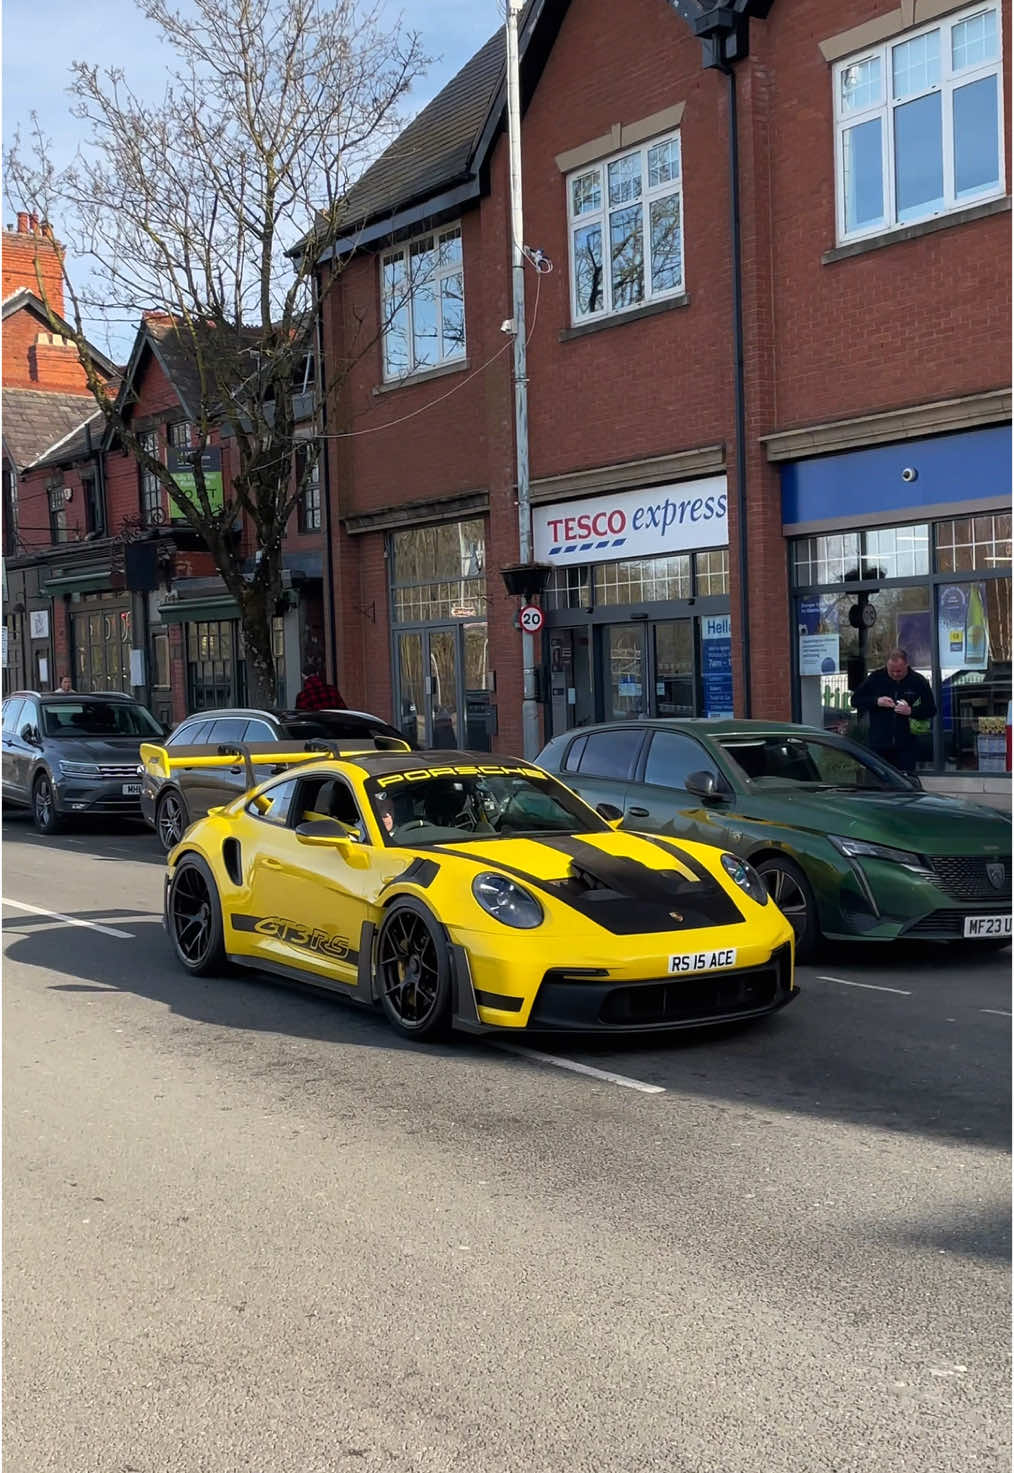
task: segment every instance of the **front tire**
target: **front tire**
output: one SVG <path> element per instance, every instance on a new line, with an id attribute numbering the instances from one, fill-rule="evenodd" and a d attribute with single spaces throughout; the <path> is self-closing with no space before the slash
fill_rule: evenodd
<path id="1" fill-rule="evenodd" d="M 801 868 L 791 859 L 781 856 L 771 856 L 758 862 L 755 867 L 764 880 L 770 897 L 793 927 L 795 938 L 795 954 L 797 962 L 811 959 L 816 951 L 820 938 L 817 922 L 816 904 L 810 884 Z"/>
<path id="2" fill-rule="evenodd" d="M 51 781 L 47 774 L 43 772 L 36 777 L 32 791 L 32 815 L 36 829 L 42 834 L 51 835 L 59 832 L 63 827 L 63 820 L 56 808 L 56 800 Z"/>
<path id="3" fill-rule="evenodd" d="M 223 975 L 227 970 L 227 963 L 221 905 L 215 881 L 207 864 L 198 855 L 184 855 L 177 865 L 170 885 L 166 903 L 166 912 L 169 934 L 177 960 L 186 971 L 195 976 Z"/>
<path id="4" fill-rule="evenodd" d="M 450 951 L 442 930 L 427 908 L 409 896 L 392 903 L 382 922 L 376 944 L 375 977 L 383 1010 L 390 1023 L 403 1036 L 422 1041 L 445 1037 L 449 1029 L 452 993 L 452 973 Z"/>
<path id="5" fill-rule="evenodd" d="M 168 853 L 180 842 L 186 829 L 189 825 L 189 816 L 184 799 L 176 791 L 169 791 L 161 796 L 158 801 L 155 814 L 155 831 L 164 853 Z"/>

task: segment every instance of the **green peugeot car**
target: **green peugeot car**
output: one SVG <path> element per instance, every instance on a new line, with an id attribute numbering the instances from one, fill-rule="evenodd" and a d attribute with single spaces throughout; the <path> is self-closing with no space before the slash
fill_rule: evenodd
<path id="1" fill-rule="evenodd" d="M 773 899 L 794 926 L 798 957 L 812 955 L 822 937 L 885 941 L 908 937 L 934 941 L 966 940 L 982 947 L 1009 945 L 1011 937 L 1011 822 L 1008 815 L 967 801 L 929 793 L 856 743 L 815 728 L 760 720 L 642 720 L 575 729 L 552 739 L 536 760 L 593 805 L 623 816 L 621 827 L 708 842 L 747 858 L 763 876 Z"/>

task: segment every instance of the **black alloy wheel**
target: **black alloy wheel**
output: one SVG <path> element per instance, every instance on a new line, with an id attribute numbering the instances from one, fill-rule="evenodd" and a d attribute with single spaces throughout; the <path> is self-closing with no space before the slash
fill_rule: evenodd
<path id="1" fill-rule="evenodd" d="M 451 992 L 451 965 L 449 949 L 438 924 L 425 907 L 410 898 L 394 902 L 384 918 L 377 941 L 376 960 L 376 979 L 384 1012 L 394 1027 L 406 1036 L 418 1039 L 432 1039 L 446 1035 L 449 1023 Z"/>
<path id="2" fill-rule="evenodd" d="M 186 970 L 196 976 L 220 974 L 226 970 L 226 956 L 224 944 L 221 907 L 214 879 L 204 861 L 195 855 L 185 855 L 176 867 L 167 898 L 167 918 L 169 932 L 177 958 Z"/>
<path id="3" fill-rule="evenodd" d="M 795 953 L 797 961 L 808 960 L 815 954 L 819 939 L 815 902 L 810 884 L 802 870 L 793 860 L 783 856 L 772 856 L 759 861 L 755 867 L 763 878 L 771 899 L 790 923 L 795 934 Z"/>
<path id="4" fill-rule="evenodd" d="M 160 796 L 156 810 L 156 833 L 163 851 L 167 853 L 179 843 L 190 821 L 183 798 L 172 790 Z"/>
<path id="5" fill-rule="evenodd" d="M 58 832 L 63 826 L 61 817 L 56 809 L 55 796 L 50 779 L 46 773 L 40 773 L 35 780 L 32 795 L 32 813 L 35 826 L 40 833 L 48 835 Z"/>

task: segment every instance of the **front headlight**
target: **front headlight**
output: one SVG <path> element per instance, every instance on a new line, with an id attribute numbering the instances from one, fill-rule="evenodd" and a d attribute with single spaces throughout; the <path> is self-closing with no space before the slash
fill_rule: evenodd
<path id="1" fill-rule="evenodd" d="M 99 766 L 94 763 L 70 761 L 61 759 L 59 763 L 61 774 L 68 777 L 94 777 L 99 775 Z"/>
<path id="2" fill-rule="evenodd" d="M 472 892 L 477 902 L 484 910 L 503 924 L 520 929 L 531 929 L 540 925 L 544 917 L 542 908 L 536 897 L 507 877 L 492 873 L 482 873 L 473 880 Z"/>
<path id="3" fill-rule="evenodd" d="M 765 905 L 769 899 L 769 893 L 760 875 L 748 861 L 731 853 L 723 852 L 721 856 L 721 862 L 727 874 L 742 889 L 759 905 Z"/>
<path id="4" fill-rule="evenodd" d="M 869 857 L 900 864 L 915 870 L 926 871 L 927 867 L 922 857 L 918 854 L 871 842 L 859 840 L 843 836 L 829 835 L 829 840 L 836 849 L 846 857 L 851 859 Z"/>

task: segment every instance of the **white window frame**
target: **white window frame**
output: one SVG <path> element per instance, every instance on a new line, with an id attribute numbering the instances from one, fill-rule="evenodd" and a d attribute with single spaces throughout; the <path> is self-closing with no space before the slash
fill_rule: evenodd
<path id="1" fill-rule="evenodd" d="M 653 303 L 682 296 L 686 290 L 685 233 L 682 148 L 680 129 L 675 129 L 632 147 L 628 147 L 570 171 L 565 178 L 567 209 L 571 323 L 574 327 L 636 312 Z M 634 203 L 641 204 L 644 275 L 645 292 L 641 301 L 630 306 L 614 307 L 612 303 L 612 281 L 609 230 L 609 215 Z M 650 227 L 650 205 L 653 201 L 676 194 L 679 201 L 679 226 L 680 280 L 676 285 L 661 291 L 652 291 L 652 265 Z M 598 223 L 602 234 L 602 306 L 594 312 L 578 312 L 574 240 L 576 230 Z M 608 196 L 608 166 L 634 155 L 640 155 L 643 186 L 639 200 L 610 206 Z M 678 166 L 677 176 L 654 187 L 647 187 L 649 149 L 670 141 L 676 142 Z M 601 204 L 597 210 L 578 213 L 574 211 L 573 182 L 595 171 L 599 171 Z"/>
<path id="2" fill-rule="evenodd" d="M 460 221 L 417 235 L 395 249 L 384 252 L 380 258 L 381 346 L 383 380 L 395 383 L 413 375 L 431 372 L 451 364 L 465 361 L 467 342 L 465 314 L 465 278 L 463 236 Z M 427 279 L 434 287 L 437 306 L 437 334 L 438 355 L 436 363 L 417 363 L 415 359 L 414 284 L 410 283 L 405 300 L 407 311 L 407 340 L 408 367 L 402 372 L 389 371 L 387 360 L 387 337 L 389 325 L 389 297 L 386 285 L 386 267 L 400 259 L 408 282 L 411 269 L 412 254 L 424 241 L 431 240 L 435 250 L 455 238 L 461 242 L 460 259 L 443 266 L 438 264 L 432 276 Z M 444 281 L 458 275 L 462 278 L 462 342 L 447 351 L 444 347 L 442 311 Z"/>
<path id="3" fill-rule="evenodd" d="M 832 69 L 835 158 L 836 229 L 838 243 L 845 244 L 902 230 L 925 220 L 938 218 L 1005 195 L 1006 186 L 1003 67 L 1003 15 L 1000 0 L 990 0 L 893 36 L 890 40 L 842 59 Z M 941 94 L 944 205 L 898 221 L 897 216 L 894 136 L 894 112 L 902 105 L 937 92 Z M 993 75 L 998 79 L 998 182 L 956 197 L 954 182 L 953 93 L 958 88 Z M 879 117 L 881 121 L 882 172 L 884 213 L 880 221 L 848 231 L 846 227 L 845 164 L 845 134 L 849 129 Z M 940 80 L 935 85 L 897 100 L 893 96 L 892 48 L 936 31 L 940 32 Z M 997 53 L 994 59 L 954 71 L 951 34 L 955 26 L 991 11 L 996 13 Z M 875 59 L 880 60 L 882 91 L 880 102 L 846 112 L 842 105 L 842 78 L 849 68 Z"/>

